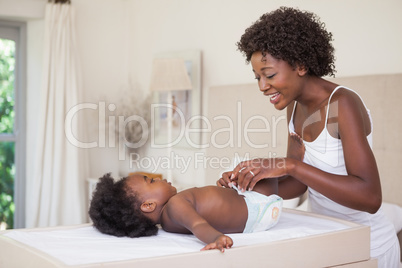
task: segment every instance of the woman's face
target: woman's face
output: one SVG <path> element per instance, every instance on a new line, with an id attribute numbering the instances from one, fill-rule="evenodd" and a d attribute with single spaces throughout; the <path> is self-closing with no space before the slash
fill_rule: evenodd
<path id="1" fill-rule="evenodd" d="M 285 61 L 276 59 L 267 53 L 264 57 L 261 52 L 253 53 L 250 61 L 260 89 L 264 95 L 270 97 L 270 102 L 274 105 L 276 109 L 281 110 L 288 106 L 291 102 L 297 98 L 300 93 L 300 87 L 301 79 L 299 67 L 294 68 Z"/>

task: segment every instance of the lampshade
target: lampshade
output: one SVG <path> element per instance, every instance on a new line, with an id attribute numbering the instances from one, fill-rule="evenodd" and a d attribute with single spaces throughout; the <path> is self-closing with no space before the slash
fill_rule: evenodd
<path id="1" fill-rule="evenodd" d="M 151 91 L 164 91 L 187 90 L 192 89 L 192 85 L 183 59 L 177 58 L 156 58 L 153 62 L 150 87 Z"/>

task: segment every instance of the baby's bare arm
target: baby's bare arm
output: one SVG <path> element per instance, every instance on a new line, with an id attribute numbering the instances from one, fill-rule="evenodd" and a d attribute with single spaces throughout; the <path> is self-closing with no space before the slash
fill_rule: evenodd
<path id="1" fill-rule="evenodd" d="M 176 195 L 170 199 L 165 209 L 168 217 L 172 223 L 183 227 L 187 229 L 195 235 L 199 239 L 203 242 L 208 245 L 202 249 L 219 249 L 223 252 L 225 248 L 230 248 L 233 243 L 230 237 L 226 236 L 222 233 L 217 230 L 208 223 L 195 209 L 193 204 L 189 201 L 179 195 Z"/>
<path id="2" fill-rule="evenodd" d="M 219 236 L 215 241 L 215 242 L 207 244 L 204 248 L 200 249 L 203 251 L 204 250 L 218 249 L 222 252 L 224 252 L 224 250 L 232 247 L 233 243 L 233 242 L 231 238 L 225 235 L 221 235 L 223 236 Z"/>

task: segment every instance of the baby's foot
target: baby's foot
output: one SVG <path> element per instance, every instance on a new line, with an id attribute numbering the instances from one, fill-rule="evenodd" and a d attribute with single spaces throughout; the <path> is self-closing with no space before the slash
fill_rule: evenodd
<path id="1" fill-rule="evenodd" d="M 288 157 L 298 160 L 303 161 L 305 152 L 305 147 L 303 141 L 303 140 L 298 134 L 294 133 L 290 133 L 290 141 L 288 151 Z"/>

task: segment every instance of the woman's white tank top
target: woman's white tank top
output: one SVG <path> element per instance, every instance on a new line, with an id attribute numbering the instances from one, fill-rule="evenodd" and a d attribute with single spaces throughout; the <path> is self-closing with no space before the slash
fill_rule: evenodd
<path id="1" fill-rule="evenodd" d="M 370 226 L 371 228 L 371 257 L 377 256 L 383 253 L 393 245 L 395 237 L 395 232 L 393 226 L 386 217 L 381 208 L 377 213 L 373 214 L 349 208 L 339 204 L 331 200 L 308 186 L 309 198 L 309 209 L 313 212 L 347 220 Z M 305 153 L 303 162 L 326 172 L 339 175 L 347 175 L 344 157 L 343 147 L 340 139 L 335 138 L 331 136 L 327 129 L 327 122 L 324 128 L 317 138 L 311 142 L 303 141 L 305 148 Z M 339 86 L 334 89 L 329 98 L 327 108 L 325 121 L 328 122 L 329 106 L 333 94 L 340 88 L 344 88 L 352 91 L 360 97 L 356 92 L 343 86 Z M 367 138 L 371 148 L 372 146 L 372 140 L 373 126 L 370 112 L 365 105 L 371 124 L 371 131 Z M 289 125 L 289 133 L 295 133 L 293 120 L 293 116 L 297 103 L 295 103 Z M 342 107 L 338 107 L 340 110 Z"/>

